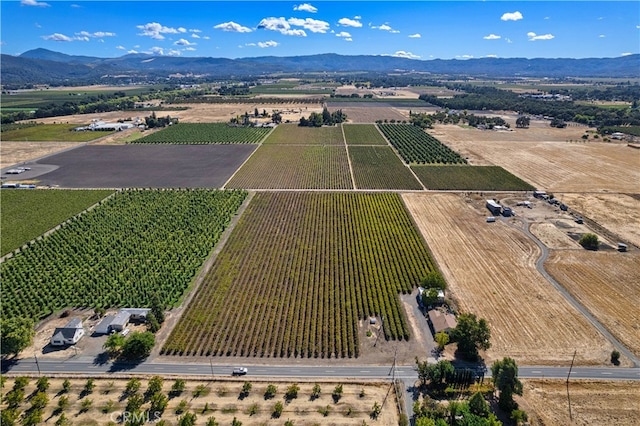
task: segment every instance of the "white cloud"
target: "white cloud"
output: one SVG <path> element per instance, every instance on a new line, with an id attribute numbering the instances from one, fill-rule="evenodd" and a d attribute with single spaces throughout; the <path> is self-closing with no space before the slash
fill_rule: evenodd
<path id="1" fill-rule="evenodd" d="M 139 52 L 135 50 L 134 51 L 133 49 L 126 52 L 129 54 L 138 54 Z"/>
<path id="2" fill-rule="evenodd" d="M 346 18 L 341 18 L 338 22 L 339 25 L 344 26 L 353 27 L 357 28 L 362 27 L 363 24 L 359 21 L 360 17 L 355 17 L 354 19 Z"/>
<path id="3" fill-rule="evenodd" d="M 276 42 L 271 40 L 269 41 L 263 42 L 259 42 L 257 43 L 258 47 L 263 48 L 276 47 L 280 44 Z"/>
<path id="4" fill-rule="evenodd" d="M 465 55 L 456 55 L 455 58 L 458 59 L 469 59 L 473 58 L 473 55 L 468 55 L 469 54 Z"/>
<path id="5" fill-rule="evenodd" d="M 55 33 L 50 35 L 44 36 L 42 36 L 43 39 L 49 41 L 66 42 L 70 42 L 74 39 L 63 34 L 57 33 Z"/>
<path id="6" fill-rule="evenodd" d="M 410 59 L 418 59 L 421 57 L 410 52 L 404 51 L 396 51 L 395 53 L 390 56 L 405 58 Z"/>
<path id="7" fill-rule="evenodd" d="M 341 31 L 343 32 L 336 33 L 337 38 L 338 37 L 345 38 L 350 38 L 352 37 L 350 33 L 345 31 Z"/>
<path id="8" fill-rule="evenodd" d="M 421 34 L 417 33 L 413 34 L 412 34 L 407 37 L 411 38 L 421 38 Z"/>
<path id="9" fill-rule="evenodd" d="M 494 54 L 490 54 L 488 55 L 484 56 L 487 58 L 498 58 L 498 56 Z"/>
<path id="10" fill-rule="evenodd" d="M 550 40 L 554 38 L 555 37 L 551 34 L 537 35 L 536 33 L 532 32 L 528 32 L 526 37 L 529 37 L 529 41 L 546 40 Z"/>
<path id="11" fill-rule="evenodd" d="M 607 36 L 603 34 L 601 34 L 597 37 L 601 38 L 605 38 Z"/>
<path id="12" fill-rule="evenodd" d="M 50 4 L 49 4 L 45 2 L 39 2 L 35 0 L 21 0 L 21 2 L 20 2 L 22 6 L 26 6 L 45 7 L 50 7 Z"/>
<path id="13" fill-rule="evenodd" d="M 161 34 L 174 34 L 185 33 L 186 29 L 181 27 L 176 29 L 177 28 L 167 27 L 155 22 L 147 23 L 148 24 L 139 25 L 135 27 L 143 31 L 137 35 L 143 36 L 147 36 L 157 40 L 163 40 L 165 37 Z"/>
<path id="14" fill-rule="evenodd" d="M 503 14 L 500 19 L 504 21 L 517 21 L 523 19 L 523 15 L 518 11 L 514 11 L 516 12 L 508 12 Z"/>
<path id="15" fill-rule="evenodd" d="M 291 18 L 287 20 L 291 25 L 298 26 L 302 27 L 314 33 L 326 33 L 330 26 L 331 25 L 327 22 L 310 18 L 303 19 L 295 18 Z"/>
<path id="16" fill-rule="evenodd" d="M 401 32 L 399 30 L 395 30 L 390 26 L 385 23 L 379 26 L 371 26 L 372 29 L 376 29 L 384 31 L 387 31 L 391 33 L 397 33 Z"/>
<path id="17" fill-rule="evenodd" d="M 192 43 L 187 40 L 188 39 L 181 38 L 173 43 L 174 45 L 183 46 L 191 46 L 196 45 L 196 43 Z"/>
<path id="18" fill-rule="evenodd" d="M 190 36 L 193 38 L 197 39 L 201 38 L 198 34 L 194 33 Z"/>
<path id="19" fill-rule="evenodd" d="M 198 29 L 189 29 L 188 31 L 192 33 L 201 33 L 202 31 Z"/>
<path id="20" fill-rule="evenodd" d="M 126 48 L 124 46 L 120 45 L 115 47 L 117 48 L 115 49 L 122 50 L 126 50 Z"/>
<path id="21" fill-rule="evenodd" d="M 71 4 L 70 7 L 73 8 L 81 8 L 83 7 L 77 4 Z"/>
<path id="22" fill-rule="evenodd" d="M 197 50 L 193 47 L 188 47 L 183 50 L 185 51 L 195 51 Z"/>
<path id="23" fill-rule="evenodd" d="M 622 55 L 620 56 L 626 56 L 633 55 L 633 53 L 631 52 L 625 52 L 620 54 Z"/>
<path id="24" fill-rule="evenodd" d="M 181 55 L 181 51 L 176 49 L 172 49 L 166 50 L 164 48 L 160 47 L 152 47 L 149 52 L 144 52 L 146 53 L 150 53 L 162 56 L 179 56 Z"/>
<path id="25" fill-rule="evenodd" d="M 306 37 L 306 31 L 299 29 L 292 29 L 290 23 L 286 19 L 282 17 L 278 18 L 272 17 L 262 19 L 258 25 L 258 29 L 264 29 L 273 31 L 277 31 L 284 35 L 299 36 Z"/>
<path id="26" fill-rule="evenodd" d="M 296 11 L 304 11 L 312 13 L 316 13 L 318 9 L 310 4 L 306 3 L 305 3 L 303 4 L 302 4 L 294 6 L 293 10 Z"/>
<path id="27" fill-rule="evenodd" d="M 216 29 L 220 29 L 227 32 L 234 32 L 245 33 L 252 32 L 251 28 L 245 27 L 232 21 L 224 23 L 222 23 L 214 26 L 213 28 Z"/>
<path id="28" fill-rule="evenodd" d="M 494 40 L 501 39 L 501 36 L 493 34 L 489 34 L 489 35 L 483 37 L 483 39 L 488 40 Z"/>
<path id="29" fill-rule="evenodd" d="M 117 33 L 98 31 L 99 32 L 90 33 L 86 31 L 82 31 L 74 34 L 77 34 L 75 35 L 83 38 L 83 39 L 94 38 L 115 37 Z"/>

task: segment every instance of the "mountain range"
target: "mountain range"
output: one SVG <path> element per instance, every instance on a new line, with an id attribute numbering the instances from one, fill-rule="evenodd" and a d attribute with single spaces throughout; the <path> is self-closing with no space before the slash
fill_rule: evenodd
<path id="1" fill-rule="evenodd" d="M 232 59 L 225 58 L 161 56 L 142 54 L 130 54 L 114 58 L 105 58 L 70 55 L 40 48 L 25 52 L 18 56 L 1 54 L 0 71 L 3 85 L 63 83 L 68 84 L 103 81 L 158 79 L 178 74 L 211 78 L 246 77 L 258 77 L 276 73 L 289 74 L 315 72 L 375 72 L 379 73 L 402 72 L 417 72 L 443 75 L 458 75 L 492 77 L 545 77 L 554 78 L 573 77 L 578 78 L 597 77 L 640 78 L 640 54 L 611 58 L 589 58 L 581 59 L 559 58 L 552 59 L 542 58 L 483 58 L 459 60 L 420 60 L 389 56 L 321 54 L 303 56 L 281 57 L 270 56 Z"/>

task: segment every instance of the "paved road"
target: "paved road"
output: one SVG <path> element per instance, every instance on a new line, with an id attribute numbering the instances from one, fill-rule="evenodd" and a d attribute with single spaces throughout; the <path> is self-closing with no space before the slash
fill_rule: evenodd
<path id="1" fill-rule="evenodd" d="M 39 369 L 42 374 L 96 374 L 115 373 L 156 374 L 190 376 L 196 375 L 211 376 L 230 376 L 234 366 L 202 363 L 165 363 L 145 362 L 137 364 L 111 363 L 96 363 L 89 360 L 42 360 L 24 359 L 14 363 L 2 362 L 2 373 L 37 373 Z M 362 379 L 392 379 L 392 372 L 389 366 L 255 366 L 247 365 L 250 377 L 271 378 L 329 378 Z M 640 368 L 606 367 L 574 367 L 570 377 L 577 379 L 640 380 Z M 519 378 L 549 378 L 566 379 L 570 367 L 519 366 Z M 396 366 L 395 377 L 404 380 L 417 380 L 417 373 L 414 365 Z M 491 371 L 485 374 L 490 377 Z"/>
<path id="2" fill-rule="evenodd" d="M 541 275 L 575 308 L 623 355 L 629 359 L 633 363 L 634 367 L 640 367 L 640 359 L 636 356 L 623 344 L 615 337 L 576 299 L 559 283 L 546 271 L 544 265 L 549 255 L 549 249 L 539 239 L 530 232 L 529 227 L 529 223 L 524 219 L 518 218 L 523 226 L 517 228 L 524 232 L 540 249 L 541 255 L 536 263 L 536 268 Z M 505 224 L 509 225 L 508 220 L 504 220 Z"/>

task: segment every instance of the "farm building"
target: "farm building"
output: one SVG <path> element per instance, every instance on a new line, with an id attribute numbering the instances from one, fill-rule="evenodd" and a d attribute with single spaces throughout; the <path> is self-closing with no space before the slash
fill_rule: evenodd
<path id="1" fill-rule="evenodd" d="M 98 335 L 109 334 L 110 332 L 110 327 L 111 323 L 115 317 L 115 315 L 106 315 L 95 328 L 93 332 L 94 335 Z"/>
<path id="2" fill-rule="evenodd" d="M 150 308 L 124 308 L 120 310 L 114 315 L 106 315 L 96 327 L 93 332 L 94 335 L 109 334 L 113 332 L 119 332 L 125 329 L 125 328 L 130 321 L 139 321 L 143 322 L 146 321 L 148 313 L 150 312 Z"/>
<path id="3" fill-rule="evenodd" d="M 496 201 L 492 200 L 486 200 L 486 207 L 490 210 L 492 214 L 496 215 L 500 215 L 502 210 L 502 207 Z"/>
<path id="4" fill-rule="evenodd" d="M 513 215 L 513 212 L 511 208 L 509 207 L 503 207 L 502 212 L 503 216 L 505 217 L 509 217 Z"/>
<path id="5" fill-rule="evenodd" d="M 50 340 L 50 345 L 55 346 L 74 345 L 84 336 L 85 332 L 82 322 L 79 318 L 74 318 L 68 322 L 65 326 L 56 328 Z"/>
<path id="6" fill-rule="evenodd" d="M 454 315 L 437 309 L 433 309 L 428 312 L 429 321 L 431 325 L 434 334 L 441 332 L 450 333 L 457 325 L 457 321 Z"/>
<path id="7" fill-rule="evenodd" d="M 133 321 L 146 321 L 147 317 L 148 313 L 149 315 L 150 309 L 148 308 L 124 308 L 120 310 L 122 311 L 120 312 L 126 312 L 130 314 L 130 318 L 129 319 Z"/>

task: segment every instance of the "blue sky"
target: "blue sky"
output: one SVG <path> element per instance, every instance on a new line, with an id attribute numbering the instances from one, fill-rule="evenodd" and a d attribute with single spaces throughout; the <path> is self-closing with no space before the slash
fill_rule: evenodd
<path id="1" fill-rule="evenodd" d="M 363 1 L 345 2 L 317 1 L 232 1 L 224 2 L 202 1 L 77 1 L 73 2 L 42 0 L 2 1 L 1 6 L 1 52 L 14 55 L 39 47 L 74 55 L 115 57 L 130 53 L 151 53 L 159 55 L 200 56 L 235 58 L 261 56 L 286 56 L 328 53 L 363 55 L 393 55 L 425 60 L 436 59 L 495 57 L 555 58 L 616 57 L 640 52 L 640 2 L 603 1 L 535 2 L 487 1 Z"/>

